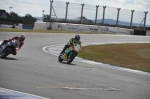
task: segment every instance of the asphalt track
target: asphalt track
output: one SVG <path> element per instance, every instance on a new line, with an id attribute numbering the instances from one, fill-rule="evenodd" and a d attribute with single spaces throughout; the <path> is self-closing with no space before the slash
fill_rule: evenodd
<path id="1" fill-rule="evenodd" d="M 20 50 L 16 56 L 11 55 L 5 59 L 0 59 L 0 87 L 3 88 L 14 90 L 31 94 L 52 99 L 150 99 L 150 76 L 138 74 L 136 73 L 124 71 L 108 68 L 101 66 L 93 65 L 75 61 L 70 65 L 63 63 L 59 63 L 57 60 L 57 56 L 47 53 L 42 50 L 43 47 L 48 46 L 60 44 L 66 44 L 70 38 L 74 36 L 74 34 L 51 34 L 41 33 L 43 34 L 35 33 L 24 33 L 26 36 L 25 44 L 21 50 Z M 83 45 L 92 42 L 103 42 L 107 43 L 112 42 L 150 42 L 150 36 L 143 36 L 121 35 L 97 34 L 81 34 L 81 38 Z M 16 35 L 20 35 L 22 33 L 4 33 L 0 32 L 0 40 L 11 38 L 11 37 Z"/>

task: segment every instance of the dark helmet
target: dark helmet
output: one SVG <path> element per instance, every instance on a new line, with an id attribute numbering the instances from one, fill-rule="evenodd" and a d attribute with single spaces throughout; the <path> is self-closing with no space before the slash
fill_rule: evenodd
<path id="1" fill-rule="evenodd" d="M 80 36 L 77 34 L 76 33 L 75 38 L 78 42 L 80 40 Z"/>
<path id="2" fill-rule="evenodd" d="M 26 38 L 24 34 L 21 34 L 19 38 L 22 43 L 25 39 Z"/>

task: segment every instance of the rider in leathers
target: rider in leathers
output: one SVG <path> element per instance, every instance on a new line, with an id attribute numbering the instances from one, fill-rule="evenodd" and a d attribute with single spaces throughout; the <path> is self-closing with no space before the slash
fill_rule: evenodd
<path id="1" fill-rule="evenodd" d="M 12 40 L 18 40 L 19 42 L 19 46 L 18 50 L 22 48 L 21 47 L 24 45 L 25 35 L 23 34 L 19 35 L 21 36 L 17 36 L 10 38 L 12 39 L 4 40 L 0 46 L 0 47 L 6 43 Z M 17 51 L 16 50 L 11 54 L 16 55 L 17 53 Z"/>
<path id="2" fill-rule="evenodd" d="M 69 41 L 64 47 L 61 53 L 59 54 L 63 54 L 67 48 L 68 48 L 74 44 L 74 43 L 78 43 L 80 46 L 81 48 L 81 44 L 80 37 L 77 33 L 75 36 L 75 37 L 70 39 Z"/>

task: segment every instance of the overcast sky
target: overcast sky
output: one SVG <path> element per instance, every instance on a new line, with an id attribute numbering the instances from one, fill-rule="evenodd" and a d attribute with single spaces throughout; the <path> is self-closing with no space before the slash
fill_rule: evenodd
<path id="1" fill-rule="evenodd" d="M 25 14 L 30 14 L 34 17 L 41 17 L 43 12 L 42 11 L 42 10 L 46 11 L 43 13 L 48 14 L 49 14 L 50 10 L 49 9 L 50 4 L 50 0 L 0 0 L 0 9 L 3 9 L 7 11 L 8 12 L 12 11 L 18 14 L 18 15 L 25 16 Z M 73 3 L 77 3 L 81 4 L 82 3 L 90 5 L 95 5 L 106 6 L 110 7 L 126 9 L 138 11 L 147 11 L 149 12 L 147 16 L 147 24 L 149 24 L 150 26 L 150 0 L 53 0 L 54 2 L 57 1 L 68 2 Z M 12 9 L 8 8 L 10 7 L 14 7 Z"/>

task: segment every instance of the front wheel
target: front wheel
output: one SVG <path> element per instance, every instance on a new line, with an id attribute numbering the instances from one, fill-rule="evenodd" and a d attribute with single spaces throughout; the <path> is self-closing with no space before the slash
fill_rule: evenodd
<path id="1" fill-rule="evenodd" d="M 58 61 L 61 62 L 63 61 L 63 58 L 62 60 L 61 55 L 58 56 Z"/>
<path id="2" fill-rule="evenodd" d="M 12 49 L 11 48 L 7 48 L 2 52 L 1 57 L 2 58 L 4 58 L 9 55 L 12 51 Z"/>

